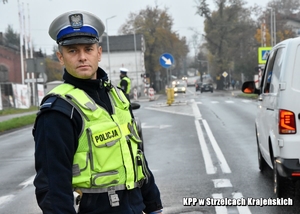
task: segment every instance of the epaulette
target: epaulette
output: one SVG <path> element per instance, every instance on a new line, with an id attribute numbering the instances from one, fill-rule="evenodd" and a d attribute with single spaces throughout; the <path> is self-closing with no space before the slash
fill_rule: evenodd
<path id="1" fill-rule="evenodd" d="M 71 120 L 74 124 L 79 134 L 82 130 L 82 126 L 83 122 L 81 117 L 79 113 L 74 106 L 73 106 L 65 100 L 61 98 L 58 96 L 50 96 L 44 100 L 41 105 L 40 108 L 39 112 L 37 114 L 38 117 L 43 114 L 50 111 L 57 111 L 62 113 L 71 119 Z"/>
<path id="2" fill-rule="evenodd" d="M 72 105 L 63 99 L 57 96 L 49 96 L 49 97 L 45 99 L 43 103 L 41 104 L 39 113 L 37 114 L 51 110 L 58 111 L 64 114 L 70 118 L 71 119 L 73 118 L 74 108 Z"/>
<path id="3" fill-rule="evenodd" d="M 59 97 L 55 96 L 53 96 L 49 97 L 46 101 L 45 99 L 45 103 L 44 101 L 40 107 L 40 110 L 42 110 L 46 108 L 51 108 L 57 99 Z"/>

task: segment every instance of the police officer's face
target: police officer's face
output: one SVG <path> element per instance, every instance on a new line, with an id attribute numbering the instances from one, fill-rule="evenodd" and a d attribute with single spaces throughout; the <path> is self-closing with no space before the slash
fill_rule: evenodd
<path id="1" fill-rule="evenodd" d="M 96 72 L 98 68 L 98 62 L 100 62 L 102 53 L 102 48 L 97 44 L 77 44 L 75 45 L 61 46 L 61 52 L 57 52 L 57 56 L 59 60 L 61 65 L 64 65 L 69 74 L 70 74 L 75 77 L 83 79 L 96 79 Z"/>

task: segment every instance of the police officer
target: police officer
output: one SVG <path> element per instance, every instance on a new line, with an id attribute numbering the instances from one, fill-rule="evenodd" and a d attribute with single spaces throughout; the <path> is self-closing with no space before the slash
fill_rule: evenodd
<path id="1" fill-rule="evenodd" d="M 104 33 L 104 26 L 101 20 L 93 14 L 83 11 L 70 11 L 59 16 L 52 22 L 49 28 L 49 34 L 58 44 L 57 56 L 61 64 L 65 67 L 63 77 L 64 83 L 56 87 L 46 95 L 41 104 L 33 130 L 35 145 L 35 162 L 36 176 L 34 180 L 36 198 L 39 206 L 45 214 L 98 213 L 123 214 L 138 213 L 162 213 L 162 206 L 159 190 L 155 183 L 153 175 L 149 169 L 143 153 L 139 148 L 140 141 L 134 121 L 129 102 L 122 91 L 111 84 L 105 71 L 98 66 L 103 51 L 99 43 L 99 37 Z M 79 210 L 75 210 L 73 194 L 79 194 Z"/>
<path id="2" fill-rule="evenodd" d="M 128 99 L 129 99 L 129 95 L 131 88 L 131 81 L 129 77 L 127 75 L 128 69 L 126 68 L 120 68 L 120 79 L 121 79 L 118 86 L 124 91 Z"/>

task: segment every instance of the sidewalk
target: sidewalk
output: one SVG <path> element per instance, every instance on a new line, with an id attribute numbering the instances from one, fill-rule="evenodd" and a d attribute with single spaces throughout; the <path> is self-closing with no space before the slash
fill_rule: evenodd
<path id="1" fill-rule="evenodd" d="M 0 116 L 0 122 L 1 122 L 15 118 L 29 115 L 36 114 L 37 112 L 38 111 L 33 111 L 31 112 L 27 112 L 23 113 L 13 114 L 8 115 Z"/>

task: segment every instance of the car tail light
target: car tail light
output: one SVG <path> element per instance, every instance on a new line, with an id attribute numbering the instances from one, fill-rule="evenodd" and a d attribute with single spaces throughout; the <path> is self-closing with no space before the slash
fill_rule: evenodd
<path id="1" fill-rule="evenodd" d="M 294 177 L 299 177 L 300 176 L 300 172 L 293 172 L 292 175 Z"/>
<path id="2" fill-rule="evenodd" d="M 295 116 L 293 112 L 286 110 L 281 110 L 283 109 L 279 110 L 279 133 L 282 134 L 294 134 L 296 133 L 296 129 Z"/>

